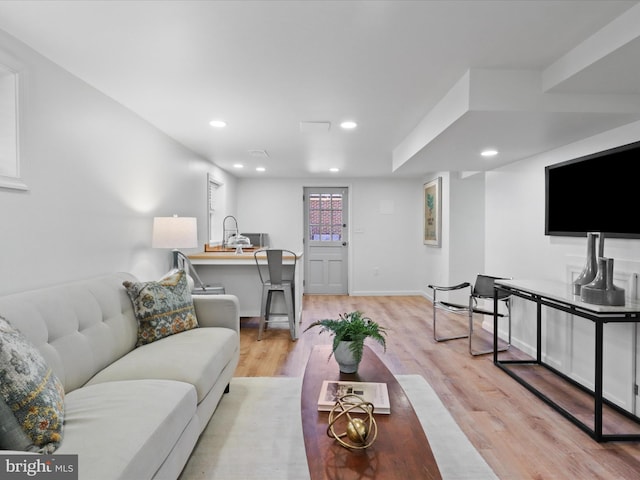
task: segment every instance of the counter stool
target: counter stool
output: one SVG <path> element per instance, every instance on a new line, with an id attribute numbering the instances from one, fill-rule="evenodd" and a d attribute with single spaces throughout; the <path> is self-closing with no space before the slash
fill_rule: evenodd
<path id="1" fill-rule="evenodd" d="M 297 340 L 297 335 L 294 300 L 294 286 L 295 270 L 297 259 L 295 253 L 289 250 L 277 249 L 259 249 L 254 252 L 254 257 L 262 285 L 261 310 L 258 337 L 260 341 L 264 330 L 270 323 L 288 323 L 292 340 Z M 283 294 L 286 311 L 285 313 L 271 312 L 272 299 L 275 292 L 279 292 Z M 283 254 L 291 255 L 294 259 L 292 267 L 285 272 L 283 258 Z M 287 317 L 287 320 L 272 320 L 273 316 L 280 317 Z M 264 262 L 266 253 L 266 265 Z"/>

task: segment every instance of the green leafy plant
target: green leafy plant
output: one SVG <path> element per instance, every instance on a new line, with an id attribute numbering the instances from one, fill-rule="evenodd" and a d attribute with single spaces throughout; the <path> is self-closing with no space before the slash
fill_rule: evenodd
<path id="1" fill-rule="evenodd" d="M 435 206 L 435 196 L 431 194 L 427 194 L 427 202 L 426 200 L 427 208 L 428 208 L 430 212 L 432 212 Z"/>
<path id="2" fill-rule="evenodd" d="M 340 314 L 337 319 L 324 319 L 316 321 L 309 325 L 304 331 L 317 327 L 321 328 L 319 334 L 326 332 L 334 335 L 332 352 L 330 357 L 342 341 L 351 342 L 350 349 L 358 363 L 362 360 L 365 338 L 371 338 L 380 344 L 386 353 L 386 329 L 359 311 Z"/>

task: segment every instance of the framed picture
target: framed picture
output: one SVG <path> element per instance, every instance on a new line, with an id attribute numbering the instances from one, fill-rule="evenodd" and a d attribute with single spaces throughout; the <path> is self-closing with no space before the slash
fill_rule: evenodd
<path id="1" fill-rule="evenodd" d="M 0 188 L 27 190 L 27 186 L 23 183 L 20 177 L 20 169 L 18 145 L 18 75 L 17 71 L 4 64 L 2 52 L 0 50 Z"/>
<path id="2" fill-rule="evenodd" d="M 441 247 L 441 187 L 442 179 L 439 177 L 424 184 L 423 207 L 423 223 L 424 221 L 423 236 L 424 244 L 437 247 Z"/>

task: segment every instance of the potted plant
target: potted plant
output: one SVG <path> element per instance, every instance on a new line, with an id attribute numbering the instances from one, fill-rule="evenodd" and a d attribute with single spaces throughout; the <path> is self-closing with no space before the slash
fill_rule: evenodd
<path id="1" fill-rule="evenodd" d="M 355 311 L 341 314 L 337 319 L 324 319 L 313 322 L 304 331 L 320 326 L 320 333 L 327 332 L 334 335 L 332 351 L 329 358 L 334 355 L 342 373 L 355 373 L 362 358 L 365 339 L 370 338 L 381 344 L 386 352 L 386 329 L 359 311 Z"/>

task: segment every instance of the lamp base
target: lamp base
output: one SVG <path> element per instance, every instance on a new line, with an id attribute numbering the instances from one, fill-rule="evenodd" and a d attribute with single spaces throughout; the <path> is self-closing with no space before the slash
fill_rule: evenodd
<path id="1" fill-rule="evenodd" d="M 180 269 L 179 260 L 181 252 L 177 249 L 173 249 L 172 252 L 172 262 L 171 269 L 173 270 Z"/>

